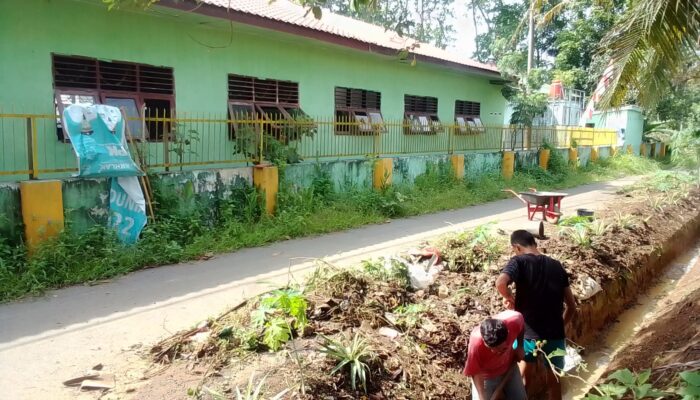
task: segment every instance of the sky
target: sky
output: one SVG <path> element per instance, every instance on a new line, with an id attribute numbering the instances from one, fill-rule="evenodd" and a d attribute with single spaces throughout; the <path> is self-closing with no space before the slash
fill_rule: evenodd
<path id="1" fill-rule="evenodd" d="M 471 57 L 475 49 L 475 40 L 476 32 L 471 13 L 464 2 L 456 1 L 453 6 L 453 19 L 452 24 L 455 29 L 455 41 L 447 48 L 450 50 L 461 55 Z M 478 28 L 480 33 L 485 32 L 485 27 L 482 22 Z"/>

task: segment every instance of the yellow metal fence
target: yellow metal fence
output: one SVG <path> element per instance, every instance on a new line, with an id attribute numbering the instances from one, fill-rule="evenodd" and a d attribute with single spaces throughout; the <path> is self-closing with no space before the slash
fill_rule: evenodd
<path id="1" fill-rule="evenodd" d="M 158 171 L 181 169 L 216 168 L 239 166 L 277 157 L 291 162 L 328 159 L 428 154 L 439 154 L 536 149 L 547 143 L 556 148 L 567 148 L 571 146 L 614 146 L 617 140 L 615 131 L 601 129 L 569 127 L 535 127 L 522 129 L 514 126 L 484 126 L 474 127 L 451 124 L 424 124 L 401 121 L 339 121 L 333 118 L 301 118 L 297 120 L 241 119 L 218 118 L 207 115 L 180 114 L 177 118 L 159 116 L 137 119 L 128 117 L 127 128 L 133 153 L 139 152 L 145 168 Z M 63 138 L 60 124 L 55 115 L 27 114 L 0 114 L 0 144 L 2 151 L 0 162 L 0 179 L 16 180 L 61 177 L 77 170 L 77 162 L 70 143 Z"/>

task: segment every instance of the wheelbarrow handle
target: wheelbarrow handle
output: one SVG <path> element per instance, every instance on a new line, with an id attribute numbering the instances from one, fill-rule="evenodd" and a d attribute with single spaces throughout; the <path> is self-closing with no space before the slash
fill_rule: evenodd
<path id="1" fill-rule="evenodd" d="M 518 193 L 511 189 L 503 189 L 502 192 L 510 193 L 512 194 L 523 202 L 523 203 L 528 204 L 528 202 Z"/>

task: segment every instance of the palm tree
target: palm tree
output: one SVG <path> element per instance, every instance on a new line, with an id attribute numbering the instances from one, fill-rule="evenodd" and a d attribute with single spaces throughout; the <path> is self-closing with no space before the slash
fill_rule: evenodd
<path id="1" fill-rule="evenodd" d="M 698 40 L 700 36 L 700 0 L 633 0 L 630 7 L 601 43 L 601 52 L 609 57 L 612 69 L 607 88 L 597 108 L 606 109 L 621 106 L 630 95 L 636 95 L 636 103 L 644 108 L 652 108 L 669 85 L 672 78 L 689 58 L 698 58 Z"/>

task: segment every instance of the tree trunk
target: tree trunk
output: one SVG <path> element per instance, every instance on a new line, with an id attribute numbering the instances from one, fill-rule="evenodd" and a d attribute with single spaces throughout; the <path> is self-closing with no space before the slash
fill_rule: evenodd
<path id="1" fill-rule="evenodd" d="M 534 11 L 533 9 L 534 5 L 531 1 L 530 7 L 528 13 L 529 13 L 528 18 L 528 51 L 527 66 L 527 70 L 528 74 L 532 70 L 533 66 L 534 41 Z"/>

